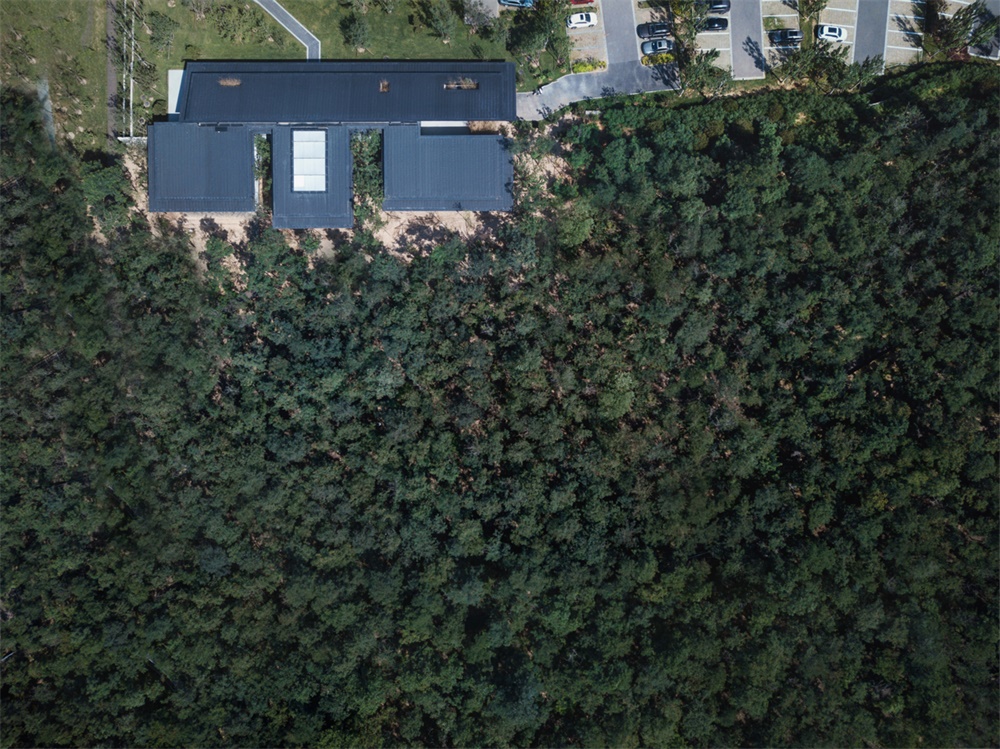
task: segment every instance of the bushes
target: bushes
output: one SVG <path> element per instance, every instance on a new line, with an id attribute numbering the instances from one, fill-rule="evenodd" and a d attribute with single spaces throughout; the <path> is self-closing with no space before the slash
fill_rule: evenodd
<path id="1" fill-rule="evenodd" d="M 674 55 L 670 53 L 660 53 L 653 55 L 644 55 L 641 59 L 642 64 L 648 66 L 666 65 L 674 62 Z"/>
<path id="2" fill-rule="evenodd" d="M 592 58 L 587 58 L 585 59 L 571 63 L 571 68 L 573 73 L 583 73 L 607 69 L 607 63 L 603 60 L 599 60 Z"/>

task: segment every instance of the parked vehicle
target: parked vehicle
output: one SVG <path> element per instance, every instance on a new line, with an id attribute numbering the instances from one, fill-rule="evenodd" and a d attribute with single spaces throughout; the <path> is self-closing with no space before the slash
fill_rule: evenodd
<path id="1" fill-rule="evenodd" d="M 596 0 L 570 0 L 572 5 L 585 5 L 593 3 Z"/>
<path id="2" fill-rule="evenodd" d="M 535 4 L 535 0 L 498 0 L 499 4 L 505 6 L 519 8 L 533 9 Z"/>
<path id="3" fill-rule="evenodd" d="M 639 24 L 635 30 L 639 38 L 644 39 L 662 38 L 669 34 L 671 29 L 670 24 L 661 22 Z"/>
<path id="4" fill-rule="evenodd" d="M 785 45 L 792 46 L 800 44 L 803 38 L 802 32 L 798 29 L 784 28 L 771 31 L 769 37 L 772 43 L 776 45 Z"/>
<path id="5" fill-rule="evenodd" d="M 568 17 L 566 23 L 568 29 L 579 29 L 595 27 L 597 24 L 597 16 L 593 13 L 586 12 L 584 13 L 577 13 Z"/>
<path id="6" fill-rule="evenodd" d="M 823 40 L 839 42 L 845 41 L 846 37 L 846 30 L 842 27 L 831 25 L 819 25 L 816 30 L 817 38 Z"/>
<path id="7" fill-rule="evenodd" d="M 723 14 L 729 12 L 731 5 L 730 0 L 698 0 L 697 4 L 700 8 L 705 9 L 710 13 Z"/>
<path id="8" fill-rule="evenodd" d="M 673 52 L 674 44 L 671 40 L 663 39 L 644 41 L 641 46 L 641 50 L 644 55 L 650 55 Z"/>
<path id="9" fill-rule="evenodd" d="M 717 32 L 726 31 L 728 28 L 728 21 L 726 18 L 714 17 L 709 17 L 704 19 L 699 26 L 699 31 L 706 32 Z"/>

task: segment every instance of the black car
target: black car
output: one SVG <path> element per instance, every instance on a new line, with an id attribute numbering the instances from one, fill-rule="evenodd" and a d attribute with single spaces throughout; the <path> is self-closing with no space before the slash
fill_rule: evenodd
<path id="1" fill-rule="evenodd" d="M 730 0 L 699 0 L 698 6 L 706 10 L 710 13 L 725 13 L 729 12 L 731 5 Z"/>
<path id="2" fill-rule="evenodd" d="M 703 20 L 698 30 L 706 32 L 720 32 L 728 29 L 728 20 L 724 18 L 710 17 Z"/>
<path id="3" fill-rule="evenodd" d="M 661 22 L 647 23 L 641 24 L 636 28 L 636 32 L 639 38 L 648 39 L 663 37 L 669 34 L 670 30 L 670 24 Z"/>
<path id="4" fill-rule="evenodd" d="M 784 28 L 771 31 L 769 37 L 772 43 L 776 45 L 794 46 L 800 44 L 803 38 L 803 33 L 797 29 Z"/>

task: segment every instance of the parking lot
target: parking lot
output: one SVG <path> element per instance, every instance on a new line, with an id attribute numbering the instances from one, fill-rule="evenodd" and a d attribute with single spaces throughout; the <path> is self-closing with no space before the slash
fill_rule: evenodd
<path id="1" fill-rule="evenodd" d="M 698 34 L 696 38 L 696 45 L 699 50 L 705 50 L 718 49 L 720 53 L 715 64 L 719 67 L 728 70 L 732 70 L 731 28 L 722 32 L 703 32 Z"/>
<path id="2" fill-rule="evenodd" d="M 840 26 L 846 30 L 846 40 L 841 43 L 850 47 L 849 60 L 853 59 L 858 13 L 858 6 L 859 0 L 830 0 L 829 5 L 820 13 L 819 24 Z"/>
<path id="3" fill-rule="evenodd" d="M 668 23 L 672 23 L 671 13 L 667 7 L 640 7 L 639 0 L 632 0 L 636 26 L 646 23 L 654 23 L 659 22 Z M 635 46 L 636 53 L 641 59 L 641 45 L 644 40 L 638 37 L 633 28 L 632 38 Z M 673 35 L 667 36 L 673 41 Z"/>
<path id="4" fill-rule="evenodd" d="M 573 45 L 571 60 L 578 61 L 589 59 L 608 61 L 608 51 L 606 37 L 605 21 L 600 3 L 591 3 L 583 5 L 572 5 L 570 10 L 571 14 L 582 13 L 594 13 L 597 17 L 597 27 L 582 29 L 569 29 L 567 33 Z"/>
<path id="5" fill-rule="evenodd" d="M 769 67 L 774 67 L 780 64 L 788 53 L 798 48 L 798 45 L 776 45 L 771 42 L 771 33 L 780 29 L 800 29 L 800 19 L 794 0 L 763 0 L 761 4 L 764 30 L 764 52 Z"/>
<path id="6" fill-rule="evenodd" d="M 819 23 L 843 27 L 846 35 L 842 44 L 849 49 L 848 62 L 860 62 L 882 55 L 886 66 L 910 64 L 919 60 L 922 54 L 923 9 L 927 0 L 829 0 L 827 7 L 820 12 Z M 696 44 L 699 51 L 719 50 L 716 66 L 732 71 L 735 79 L 758 79 L 764 77 L 765 70 L 781 64 L 784 57 L 796 47 L 772 44 L 770 33 L 779 29 L 800 29 L 800 20 L 795 0 L 733 0 L 730 12 L 721 15 L 729 20 L 729 30 L 720 32 L 702 32 L 697 35 Z M 639 0 L 631 0 L 636 23 L 671 20 L 666 7 L 640 7 Z M 599 40 L 589 41 L 585 34 L 599 36 L 598 29 L 572 33 L 580 53 L 573 54 L 575 59 L 588 56 L 599 57 Z M 993 59 L 1000 59 L 1000 38 L 992 44 L 969 52 Z M 974 0 L 947 0 L 945 15 L 950 15 Z M 1000 0 L 987 0 L 989 10 L 1000 16 Z M 611 62 L 620 55 L 606 45 L 603 58 Z M 587 10 L 594 6 L 573 6 L 574 11 Z M 638 51 L 641 41 L 636 37 L 633 41 Z"/>
<path id="7" fill-rule="evenodd" d="M 887 23 L 887 33 L 885 45 L 885 58 L 887 66 L 909 64 L 917 61 L 921 54 L 924 0 L 890 0 Z"/>

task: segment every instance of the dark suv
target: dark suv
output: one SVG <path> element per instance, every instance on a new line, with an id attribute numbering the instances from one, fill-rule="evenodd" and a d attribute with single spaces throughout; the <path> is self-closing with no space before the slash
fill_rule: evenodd
<path id="1" fill-rule="evenodd" d="M 654 23 L 647 23 L 641 24 L 636 28 L 636 32 L 639 38 L 648 39 L 663 37 L 667 36 L 670 31 L 670 27 L 669 23 L 658 22 Z"/>
<path id="2" fill-rule="evenodd" d="M 769 37 L 772 43 L 776 45 L 796 46 L 800 44 L 803 38 L 803 33 L 797 29 L 784 28 L 771 31 Z"/>
<path id="3" fill-rule="evenodd" d="M 716 13 L 720 14 L 729 12 L 731 5 L 730 0 L 699 0 L 697 4 L 700 8 L 705 9 L 710 13 Z"/>

